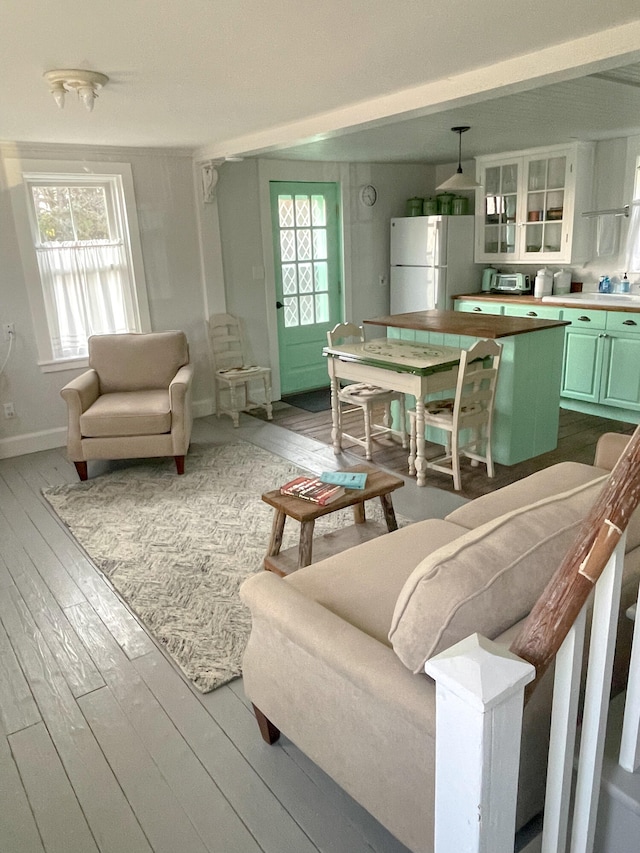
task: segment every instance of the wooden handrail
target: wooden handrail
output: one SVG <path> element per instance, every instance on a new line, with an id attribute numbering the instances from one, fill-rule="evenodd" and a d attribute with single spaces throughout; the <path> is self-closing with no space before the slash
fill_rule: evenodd
<path id="1" fill-rule="evenodd" d="M 621 455 L 590 512 L 581 526 L 575 541 L 532 609 L 520 633 L 510 647 L 510 651 L 532 664 L 536 670 L 536 678 L 527 688 L 525 695 L 527 701 L 539 680 L 553 660 L 614 550 L 640 500 L 640 429 L 639 425 Z"/>

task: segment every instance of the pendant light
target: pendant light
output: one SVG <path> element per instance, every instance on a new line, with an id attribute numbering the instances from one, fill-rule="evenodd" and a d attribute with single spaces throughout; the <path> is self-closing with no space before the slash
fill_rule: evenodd
<path id="1" fill-rule="evenodd" d="M 455 191 L 475 189 L 481 185 L 471 177 L 464 176 L 461 164 L 461 142 L 462 134 L 471 128 L 468 126 L 457 126 L 450 129 L 454 132 L 459 134 L 459 152 L 458 167 L 456 173 L 450 178 L 438 186 L 436 190 L 453 190 Z"/>

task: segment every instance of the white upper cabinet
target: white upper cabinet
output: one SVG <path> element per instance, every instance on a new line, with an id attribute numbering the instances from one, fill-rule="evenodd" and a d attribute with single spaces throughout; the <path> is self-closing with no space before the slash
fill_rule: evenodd
<path id="1" fill-rule="evenodd" d="M 477 158 L 477 179 L 482 185 L 476 192 L 475 260 L 481 262 L 540 263 L 567 264 L 588 260 L 592 253 L 589 221 L 580 215 L 591 207 L 595 143 L 574 143 Z"/>

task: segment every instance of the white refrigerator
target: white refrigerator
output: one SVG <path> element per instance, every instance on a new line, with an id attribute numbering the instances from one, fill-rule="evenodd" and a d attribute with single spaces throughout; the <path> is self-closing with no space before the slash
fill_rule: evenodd
<path id="1" fill-rule="evenodd" d="M 432 309 L 449 310 L 453 308 L 452 295 L 480 291 L 482 266 L 474 263 L 474 216 L 436 216 L 396 217 L 391 220 L 390 255 L 390 310 L 392 314 Z"/>

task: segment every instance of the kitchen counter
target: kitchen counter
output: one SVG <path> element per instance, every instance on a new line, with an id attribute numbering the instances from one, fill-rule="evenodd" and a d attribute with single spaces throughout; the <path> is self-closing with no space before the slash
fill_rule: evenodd
<path id="1" fill-rule="evenodd" d="M 495 402 L 493 430 L 493 458 L 498 464 L 512 465 L 552 450 L 557 446 L 562 365 L 566 321 L 490 314 L 432 310 L 383 316 L 362 321 L 368 325 L 384 326 L 387 330 L 386 337 L 419 343 L 468 349 L 478 340 L 483 338 L 498 339 L 503 348 Z M 438 439 L 427 430 L 427 439 Z"/>
<path id="2" fill-rule="evenodd" d="M 537 298 L 530 294 L 514 296 L 508 293 L 497 293 L 477 292 L 454 296 L 452 300 L 467 300 L 521 304 L 542 307 L 551 305 L 570 308 L 586 308 L 613 311 L 623 311 L 640 313 L 640 304 L 636 302 L 630 302 L 622 301 L 618 304 L 609 301 L 605 303 L 598 301 L 597 294 L 594 294 L 594 299 L 590 300 L 585 292 L 580 299 L 570 299 L 562 300 L 562 297 L 554 297 L 552 302 L 546 301 L 542 298 Z"/>
<path id="3" fill-rule="evenodd" d="M 378 325 L 394 328 L 441 334 L 470 336 L 481 338 L 497 339 L 567 325 L 567 321 L 547 319 L 536 319 L 486 314 L 480 315 L 451 311 L 429 310 L 424 311 L 390 315 L 364 320 L 363 324 Z M 514 297 L 521 300 L 527 297 Z"/>

